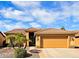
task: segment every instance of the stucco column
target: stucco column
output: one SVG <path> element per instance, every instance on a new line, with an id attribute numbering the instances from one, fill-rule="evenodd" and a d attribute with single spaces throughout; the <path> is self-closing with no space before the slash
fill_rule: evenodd
<path id="1" fill-rule="evenodd" d="M 27 44 L 27 48 L 29 45 L 29 33 L 26 33 Z"/>
<path id="2" fill-rule="evenodd" d="M 67 48 L 71 47 L 70 46 L 70 42 L 71 38 L 72 37 L 68 36 L 67 43 Z"/>
<path id="3" fill-rule="evenodd" d="M 40 48 L 40 36 L 36 36 L 36 47 L 39 48 Z"/>
<path id="4" fill-rule="evenodd" d="M 36 43 L 35 44 L 37 48 L 37 37 L 36 35 L 36 39 L 35 41 Z"/>

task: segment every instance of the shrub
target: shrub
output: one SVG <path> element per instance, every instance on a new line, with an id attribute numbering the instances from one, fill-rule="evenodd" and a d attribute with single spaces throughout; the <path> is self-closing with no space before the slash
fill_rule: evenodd
<path id="1" fill-rule="evenodd" d="M 24 49 L 22 48 L 18 48 L 14 50 L 16 51 L 14 53 L 16 58 L 22 58 L 26 57 L 27 53 L 28 52 Z"/>
<path id="2" fill-rule="evenodd" d="M 7 44 L 7 47 L 11 47 L 11 45 L 9 44 Z"/>

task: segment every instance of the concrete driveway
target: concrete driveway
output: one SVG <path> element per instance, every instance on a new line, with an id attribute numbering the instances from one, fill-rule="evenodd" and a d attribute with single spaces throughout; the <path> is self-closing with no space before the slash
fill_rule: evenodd
<path id="1" fill-rule="evenodd" d="M 41 58 L 79 58 L 79 48 L 42 48 L 41 50 L 40 48 L 41 52 L 39 53 L 40 57 Z"/>

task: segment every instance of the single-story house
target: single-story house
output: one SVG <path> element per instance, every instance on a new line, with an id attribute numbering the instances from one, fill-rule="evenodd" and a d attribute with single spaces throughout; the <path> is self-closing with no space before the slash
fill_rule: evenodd
<path id="1" fill-rule="evenodd" d="M 0 47 L 4 46 L 5 44 L 5 40 L 6 40 L 5 36 L 7 36 L 2 32 L 0 32 Z"/>
<path id="2" fill-rule="evenodd" d="M 72 36 L 73 37 L 74 37 L 76 33 L 77 32 L 63 30 L 59 29 L 55 29 L 51 28 L 50 29 L 46 29 L 42 31 L 37 31 L 36 34 L 36 47 L 43 48 L 67 48 L 71 47 Z"/>
<path id="3" fill-rule="evenodd" d="M 26 29 L 16 29 L 6 32 L 6 34 L 10 35 L 8 34 L 12 35 L 10 34 L 14 35 L 13 34 L 21 33 L 26 36 L 26 39 L 29 39 L 27 41 L 27 46 L 35 46 L 41 48 L 68 48 L 73 46 L 73 37 L 75 37 L 75 34 L 78 32 L 73 31 L 69 31 L 60 29 L 48 28 L 43 29 L 37 28 L 30 28 Z M 30 39 L 32 41 L 28 41 Z"/>

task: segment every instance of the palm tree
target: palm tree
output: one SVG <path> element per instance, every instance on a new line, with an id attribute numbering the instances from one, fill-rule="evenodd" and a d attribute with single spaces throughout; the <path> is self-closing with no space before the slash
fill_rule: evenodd
<path id="1" fill-rule="evenodd" d="M 15 40 L 16 44 L 18 44 L 19 47 L 21 47 L 21 45 L 25 43 L 26 46 L 26 40 L 27 42 L 26 36 L 22 35 L 24 34 L 19 33 L 15 36 L 16 42 Z M 26 47 L 25 45 L 24 49 Z"/>
<path id="2" fill-rule="evenodd" d="M 14 55 L 17 57 L 26 57 L 24 56 L 28 55 L 26 48 L 25 50 L 26 46 L 26 42 L 27 42 L 26 36 L 22 35 L 24 34 L 18 33 L 16 35 L 12 36 L 11 35 L 7 36 L 7 39 L 9 39 L 9 41 L 14 49 L 15 50 Z M 16 49 L 14 48 L 15 44 L 19 44 L 18 45 L 19 48 Z M 24 44 L 22 49 L 21 47 L 22 43 L 23 44 Z"/>
<path id="3" fill-rule="evenodd" d="M 12 45 L 13 49 L 14 47 L 15 36 L 11 35 L 7 35 L 9 36 L 6 36 L 7 42 L 8 43 L 9 43 L 11 47 Z"/>
<path id="4" fill-rule="evenodd" d="M 10 44 L 14 49 L 15 46 L 22 47 L 23 45 L 23 48 L 26 48 L 26 45 L 27 41 L 32 41 L 28 39 L 26 39 L 26 36 L 21 33 L 18 33 L 14 35 L 7 35 L 7 40 L 9 44 L 10 42 Z"/>

